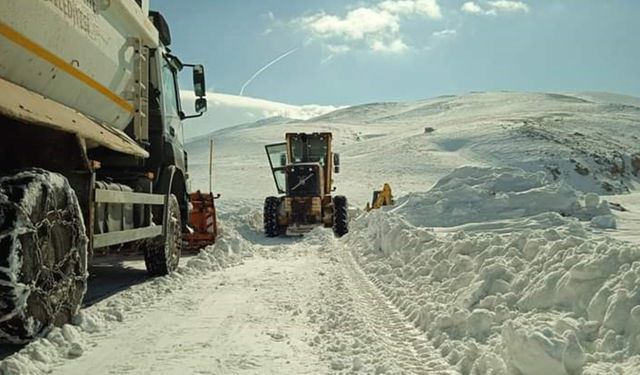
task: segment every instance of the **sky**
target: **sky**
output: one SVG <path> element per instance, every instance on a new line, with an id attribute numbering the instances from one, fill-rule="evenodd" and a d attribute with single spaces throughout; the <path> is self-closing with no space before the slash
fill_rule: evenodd
<path id="1" fill-rule="evenodd" d="M 409 101 L 450 94 L 497 90 L 563 92 L 604 91 L 640 97 L 640 0 L 476 0 L 316 0 L 312 1 L 270 0 L 151 0 L 151 7 L 162 12 L 171 26 L 173 39 L 172 50 L 184 61 L 206 65 L 208 91 L 236 95 L 245 87 L 243 95 L 285 103 L 341 106 L 384 101 Z M 255 73 L 278 58 L 282 58 L 256 76 L 252 82 L 246 83 Z"/>

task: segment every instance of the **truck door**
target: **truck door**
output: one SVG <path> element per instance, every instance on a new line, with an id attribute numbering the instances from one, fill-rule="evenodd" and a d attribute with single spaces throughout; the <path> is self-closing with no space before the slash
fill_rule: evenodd
<path id="1" fill-rule="evenodd" d="M 176 167 L 184 172 L 186 168 L 184 157 L 184 140 L 183 125 L 180 117 L 181 107 L 178 87 L 176 78 L 177 74 L 176 69 L 164 56 L 161 60 L 161 87 L 163 111 L 164 132 L 167 143 L 165 146 L 170 150 L 165 149 L 165 152 L 172 152 Z"/>

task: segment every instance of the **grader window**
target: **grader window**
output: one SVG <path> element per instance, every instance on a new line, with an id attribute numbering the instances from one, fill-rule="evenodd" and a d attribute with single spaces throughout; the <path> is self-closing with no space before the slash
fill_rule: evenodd
<path id="1" fill-rule="evenodd" d="M 265 146 L 269 161 L 276 186 L 279 193 L 285 193 L 285 182 L 286 184 L 284 168 L 287 164 L 286 151 L 286 143 L 282 143 L 278 144 L 274 144 Z"/>
<path id="2" fill-rule="evenodd" d="M 299 136 L 291 138 L 291 150 L 294 163 L 310 163 L 317 162 L 324 168 L 327 162 L 326 158 L 328 153 L 328 141 L 325 135 L 309 135 L 304 137 Z"/>

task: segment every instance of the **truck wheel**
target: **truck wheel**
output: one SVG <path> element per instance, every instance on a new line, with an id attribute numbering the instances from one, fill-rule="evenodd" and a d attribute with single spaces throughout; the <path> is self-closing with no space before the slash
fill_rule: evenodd
<path id="1" fill-rule="evenodd" d="M 0 315 L 0 341 L 15 343 L 25 343 L 42 334 L 53 325 L 60 326 L 70 321 L 80 308 L 87 287 L 87 252 L 88 242 L 80 206 L 76 195 L 66 178 L 59 174 L 38 169 L 24 170 L 12 176 L 0 177 Z"/>
<path id="2" fill-rule="evenodd" d="M 343 196 L 337 196 L 333 198 L 334 210 L 334 220 L 333 229 L 334 233 L 337 237 L 341 237 L 348 233 L 348 226 L 347 203 L 347 198 Z"/>
<path id="3" fill-rule="evenodd" d="M 278 197 L 267 197 L 264 204 L 264 230 L 267 237 L 278 237 L 282 233 L 282 229 L 279 224 L 278 219 L 280 206 L 281 202 Z"/>
<path id="4" fill-rule="evenodd" d="M 145 263 L 148 273 L 153 276 L 161 276 L 169 274 L 175 271 L 178 266 L 182 248 L 182 228 L 180 208 L 176 196 L 172 194 L 168 202 L 169 216 L 169 221 L 167 229 L 167 237 L 165 242 L 161 236 L 148 241 L 144 244 L 144 253 Z"/>

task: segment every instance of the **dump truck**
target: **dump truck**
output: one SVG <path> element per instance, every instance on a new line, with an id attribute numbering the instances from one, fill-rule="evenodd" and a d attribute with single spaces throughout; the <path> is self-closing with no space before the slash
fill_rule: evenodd
<path id="1" fill-rule="evenodd" d="M 328 132 L 319 133 L 289 133 L 285 135 L 286 142 L 265 146 L 272 173 L 279 196 L 266 197 L 264 204 L 264 231 L 267 237 L 276 237 L 282 235 L 301 235 L 318 226 L 331 227 L 338 238 L 348 233 L 347 197 L 339 195 L 334 197 L 331 193 L 335 190 L 333 183 L 333 173 L 340 173 L 340 155 L 332 151 L 332 133 Z"/>
<path id="2" fill-rule="evenodd" d="M 183 145 L 183 121 L 203 114 L 207 108 L 204 67 L 198 64 L 185 64 L 171 52 L 171 33 L 165 18 L 158 12 L 149 10 L 149 0 L 76 0 L 54 1 L 28 0 L 0 0 L 0 210 L 0 341 L 22 343 L 42 334 L 49 326 L 66 324 L 77 313 L 87 288 L 88 260 L 96 250 L 130 246 L 142 252 L 150 275 L 165 275 L 177 269 L 189 213 L 187 154 Z M 177 75 L 186 68 L 193 72 L 195 107 L 188 115 L 183 110 Z"/>

